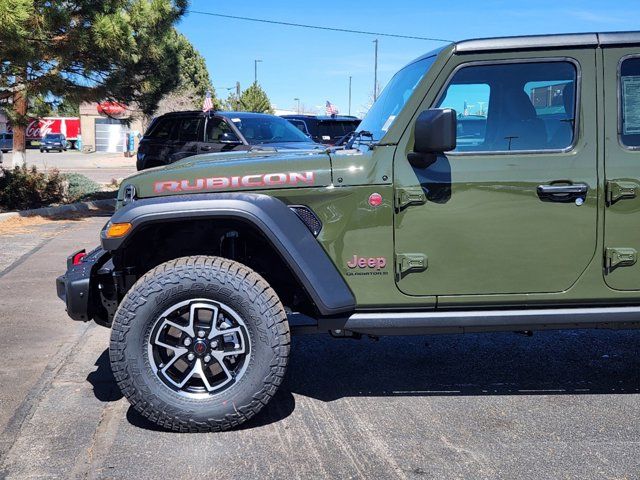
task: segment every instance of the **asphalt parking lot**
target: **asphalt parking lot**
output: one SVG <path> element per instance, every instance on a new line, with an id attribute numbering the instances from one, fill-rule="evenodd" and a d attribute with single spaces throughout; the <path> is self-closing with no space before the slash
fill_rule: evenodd
<path id="1" fill-rule="evenodd" d="M 121 153 L 92 153 L 86 154 L 76 150 L 69 150 L 65 152 L 56 152 L 42 153 L 37 149 L 27 149 L 27 162 L 29 166 L 35 165 L 39 170 L 45 170 L 55 168 L 64 173 L 80 173 L 99 183 L 106 184 L 111 183 L 113 179 L 120 180 L 136 172 L 136 157 L 126 157 Z M 3 165 L 6 169 L 12 166 L 12 151 L 4 154 Z"/>
<path id="2" fill-rule="evenodd" d="M 105 217 L 44 222 L 0 231 L 0 394 L 0 478 L 305 478 L 429 478 L 640 479 L 640 331 L 564 331 L 539 333 L 531 337 L 511 333 L 459 336 L 389 337 L 374 341 L 336 340 L 326 336 L 294 337 L 288 375 L 282 388 L 264 411 L 240 430 L 213 434 L 178 434 L 159 430 L 135 413 L 117 389 L 107 359 L 108 329 L 69 321 L 55 293 L 54 278 L 63 271 L 66 255 L 73 249 L 94 246 Z"/>

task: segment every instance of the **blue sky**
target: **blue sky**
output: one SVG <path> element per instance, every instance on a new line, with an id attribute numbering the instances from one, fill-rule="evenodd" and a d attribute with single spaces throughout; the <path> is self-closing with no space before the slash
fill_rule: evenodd
<path id="1" fill-rule="evenodd" d="M 249 0 L 229 2 L 206 0 L 191 0 L 191 9 L 226 14 L 351 29 L 383 32 L 458 40 L 466 38 L 509 35 L 628 30 L 639 29 L 640 0 L 597 1 L 589 0 L 542 0 L 516 1 L 488 0 L 420 1 L 398 0 L 394 2 L 371 0 L 365 2 L 328 0 L 314 2 Z M 329 100 L 346 115 L 348 108 L 348 81 L 352 75 L 352 114 L 359 114 L 373 92 L 373 36 L 313 30 L 219 18 L 189 13 L 177 28 L 185 34 L 205 58 L 218 96 L 227 97 L 226 87 L 233 87 L 238 80 L 245 89 L 254 79 L 254 58 L 263 60 L 258 66 L 258 79 L 274 104 L 281 108 L 295 108 L 294 98 L 298 97 L 304 106 L 313 109 Z M 379 41 L 379 83 L 383 87 L 397 70 L 418 56 L 444 44 L 437 42 L 377 37 Z"/>

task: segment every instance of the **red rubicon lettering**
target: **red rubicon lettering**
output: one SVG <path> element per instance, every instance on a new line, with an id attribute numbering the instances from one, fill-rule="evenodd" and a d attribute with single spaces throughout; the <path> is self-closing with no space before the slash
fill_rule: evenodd
<path id="1" fill-rule="evenodd" d="M 228 188 L 252 188 L 279 185 L 296 185 L 300 184 L 313 185 L 315 182 L 315 172 L 311 171 L 305 172 L 274 173 L 262 174 L 251 174 L 242 176 L 198 178 L 192 179 L 171 180 L 154 182 L 154 193 L 208 190 L 216 190 Z"/>

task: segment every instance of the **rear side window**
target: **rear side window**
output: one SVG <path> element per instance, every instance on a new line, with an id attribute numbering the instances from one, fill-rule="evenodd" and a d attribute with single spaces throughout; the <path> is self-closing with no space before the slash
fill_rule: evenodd
<path id="1" fill-rule="evenodd" d="M 561 150 L 570 148 L 574 144 L 576 116 L 577 69 L 573 63 L 566 61 L 534 62 L 472 65 L 459 69 L 450 81 L 436 107 L 455 109 L 458 116 L 457 139 L 457 152 L 495 152 Z"/>
<path id="2" fill-rule="evenodd" d="M 146 135 L 147 137 L 157 139 L 170 139 L 172 130 L 175 123 L 175 119 L 165 118 L 164 119 L 160 119 L 152 125 Z"/>
<path id="3" fill-rule="evenodd" d="M 291 123 L 302 132 L 306 134 L 308 134 L 308 133 L 305 122 L 304 122 L 300 120 L 289 119 L 290 124 Z"/>
<path id="4" fill-rule="evenodd" d="M 325 140 L 342 138 L 341 137 L 356 130 L 359 122 L 340 121 L 328 121 L 324 122 L 319 122 L 318 134 Z"/>
<path id="5" fill-rule="evenodd" d="M 192 117 L 190 118 L 183 118 L 180 124 L 179 129 L 178 140 L 184 142 L 195 141 L 199 141 L 198 134 L 202 120 L 202 117 Z"/>
<path id="6" fill-rule="evenodd" d="M 620 78 L 620 140 L 623 145 L 630 148 L 640 148 L 640 58 L 630 58 L 623 61 L 621 65 Z"/>

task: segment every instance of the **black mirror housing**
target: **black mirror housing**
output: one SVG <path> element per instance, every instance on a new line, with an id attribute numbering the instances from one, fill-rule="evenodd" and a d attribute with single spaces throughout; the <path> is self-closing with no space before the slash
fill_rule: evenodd
<path id="1" fill-rule="evenodd" d="M 455 149 L 457 145 L 456 139 L 457 135 L 457 114 L 455 110 L 451 109 L 430 109 L 421 112 L 416 120 L 414 134 L 415 139 L 414 150 L 410 153 L 408 158 L 411 165 L 420 168 L 425 168 L 435 162 L 437 155 Z"/>

